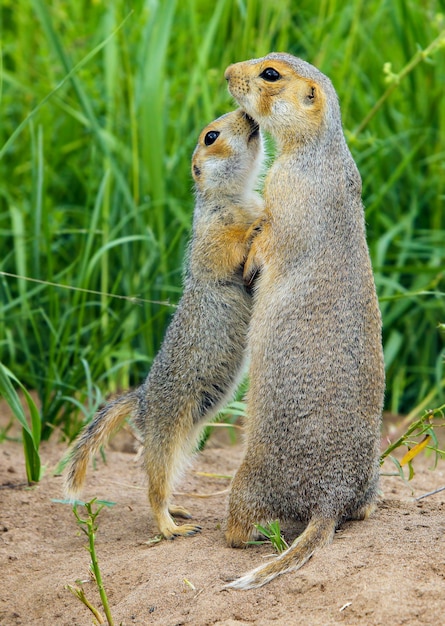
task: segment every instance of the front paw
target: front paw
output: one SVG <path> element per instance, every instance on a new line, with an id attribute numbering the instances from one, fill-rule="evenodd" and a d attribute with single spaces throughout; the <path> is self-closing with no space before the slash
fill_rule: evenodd
<path id="1" fill-rule="evenodd" d="M 246 233 L 245 238 L 245 243 L 250 245 L 255 238 L 257 236 L 263 231 L 266 221 L 267 221 L 265 217 L 260 217 L 251 224 Z"/>

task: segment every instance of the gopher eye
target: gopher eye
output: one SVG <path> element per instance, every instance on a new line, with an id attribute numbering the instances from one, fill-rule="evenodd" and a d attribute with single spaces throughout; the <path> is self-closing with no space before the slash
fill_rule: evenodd
<path id="1" fill-rule="evenodd" d="M 280 79 L 282 77 L 281 76 L 278 71 L 271 67 L 264 69 L 264 71 L 260 74 L 260 77 L 269 82 L 274 82 Z"/>
<path id="2" fill-rule="evenodd" d="M 209 146 L 213 144 L 216 140 L 220 134 L 220 132 L 216 131 L 210 131 L 205 135 L 204 140 L 205 146 Z"/>

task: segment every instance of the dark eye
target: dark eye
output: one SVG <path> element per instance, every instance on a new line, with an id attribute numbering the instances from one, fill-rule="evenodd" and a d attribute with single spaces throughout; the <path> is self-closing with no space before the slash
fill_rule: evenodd
<path id="1" fill-rule="evenodd" d="M 278 71 L 273 68 L 269 67 L 264 70 L 260 75 L 260 77 L 269 82 L 274 82 L 280 79 L 282 77 L 281 76 Z"/>
<path id="2" fill-rule="evenodd" d="M 210 131 L 205 135 L 204 140 L 205 146 L 209 146 L 213 144 L 216 140 L 220 134 L 220 132 L 216 131 Z"/>

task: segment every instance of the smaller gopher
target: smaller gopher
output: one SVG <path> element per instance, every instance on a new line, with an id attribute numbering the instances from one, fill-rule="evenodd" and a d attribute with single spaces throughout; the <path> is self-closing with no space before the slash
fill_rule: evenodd
<path id="1" fill-rule="evenodd" d="M 251 315 L 251 296 L 243 282 L 243 268 L 255 230 L 250 228 L 263 212 L 263 201 L 255 189 L 264 157 L 263 141 L 257 124 L 243 110 L 236 110 L 217 119 L 202 131 L 192 159 L 192 173 L 195 183 L 196 204 L 183 294 L 148 376 L 143 385 L 118 397 L 99 410 L 75 441 L 65 479 L 65 493 L 72 498 L 78 496 L 84 482 L 89 459 L 107 440 L 128 415 L 132 415 L 143 437 L 144 463 L 148 479 L 148 498 L 160 532 L 167 538 L 190 535 L 200 531 L 200 526 L 189 523 L 178 526 L 171 516 L 192 517 L 186 509 L 169 504 L 174 484 L 192 455 L 204 425 L 231 399 L 244 371 L 248 327 Z"/>

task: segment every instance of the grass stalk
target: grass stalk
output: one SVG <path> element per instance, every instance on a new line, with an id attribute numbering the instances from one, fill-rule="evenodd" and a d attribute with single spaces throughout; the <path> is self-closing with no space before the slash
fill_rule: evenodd
<path id="1" fill-rule="evenodd" d="M 96 498 L 83 504 L 87 512 L 87 516 L 84 520 L 80 516 L 77 509 L 77 505 L 73 505 L 73 512 L 80 528 L 88 537 L 88 549 L 91 559 L 91 571 L 98 589 L 105 614 L 109 626 L 114 626 L 114 621 L 112 617 L 107 594 L 103 582 L 100 568 L 97 556 L 95 543 L 97 528 L 96 519 L 101 511 L 106 505 L 101 503 L 96 509 L 94 509 L 97 499 Z M 81 596 L 76 592 L 78 596 L 95 615 L 98 611 L 94 611 L 89 603 L 87 604 Z"/>
<path id="2" fill-rule="evenodd" d="M 400 84 L 402 80 L 420 64 L 428 59 L 441 49 L 445 47 L 445 29 L 424 49 L 419 49 L 405 66 L 401 69 L 399 73 L 392 72 L 392 64 L 389 62 L 384 65 L 383 70 L 386 77 L 386 82 L 390 84 L 385 91 L 360 123 L 356 128 L 352 140 L 360 134 L 379 111 L 387 100 Z"/>

